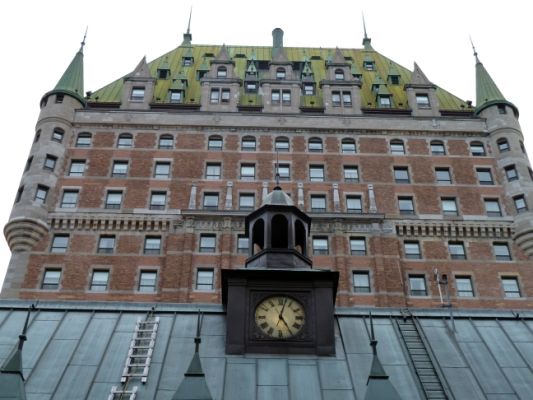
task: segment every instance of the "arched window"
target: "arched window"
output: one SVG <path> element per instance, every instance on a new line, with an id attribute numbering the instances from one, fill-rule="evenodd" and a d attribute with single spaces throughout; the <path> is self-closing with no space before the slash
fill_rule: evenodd
<path id="1" fill-rule="evenodd" d="M 323 148 L 322 139 L 315 137 L 314 138 L 310 138 L 308 144 L 308 148 L 309 152 L 323 152 Z"/>
<path id="2" fill-rule="evenodd" d="M 288 219 L 283 215 L 279 214 L 272 217 L 271 228 L 271 248 L 281 248 L 288 249 Z"/>
<path id="3" fill-rule="evenodd" d="M 484 156 L 486 155 L 485 148 L 482 142 L 476 141 L 470 143 L 470 151 L 472 156 Z"/>
<path id="4" fill-rule="evenodd" d="M 500 138 L 502 139 L 498 139 L 497 144 L 498 148 L 500 153 L 505 152 L 510 150 L 510 146 L 508 140 L 504 138 Z"/>
<path id="5" fill-rule="evenodd" d="M 219 151 L 221 151 L 223 147 L 223 140 L 221 136 L 217 135 L 213 135 L 209 137 L 208 142 L 208 150 Z"/>
<path id="6" fill-rule="evenodd" d="M 172 149 L 174 146 L 174 139 L 172 135 L 165 134 L 160 136 L 158 145 L 159 149 Z"/>
<path id="7" fill-rule="evenodd" d="M 306 236 L 306 232 L 304 224 L 299 220 L 296 220 L 295 225 L 295 249 L 303 255 L 307 255 Z"/>
<path id="8" fill-rule="evenodd" d="M 217 77 L 219 78 L 223 78 L 227 77 L 227 68 L 224 66 L 219 66 L 217 70 Z"/>
<path id="9" fill-rule="evenodd" d="M 63 141 L 64 135 L 64 130 L 60 128 L 56 127 L 53 131 L 52 133 L 51 140 L 56 142 L 60 143 Z"/>
<path id="10" fill-rule="evenodd" d="M 241 145 L 241 150 L 244 151 L 256 151 L 256 141 L 255 137 L 251 136 L 245 136 L 242 138 Z"/>
<path id="11" fill-rule="evenodd" d="M 275 140 L 275 150 L 278 152 L 287 152 L 290 150 L 290 146 L 289 139 L 286 137 L 277 137 Z"/>
<path id="12" fill-rule="evenodd" d="M 264 222 L 261 218 L 254 223 L 252 231 L 252 255 L 258 253 L 264 249 Z"/>
<path id="13" fill-rule="evenodd" d="M 445 147 L 444 143 L 442 141 L 438 140 L 434 140 L 430 142 L 431 154 L 434 155 L 444 155 L 446 154 Z"/>
<path id="14" fill-rule="evenodd" d="M 285 79 L 286 75 L 286 71 L 285 68 L 279 67 L 276 71 L 276 79 L 281 80 Z"/>
<path id="15" fill-rule="evenodd" d="M 355 154 L 356 152 L 356 144 L 354 139 L 350 138 L 343 138 L 341 144 L 341 149 L 342 153 L 349 154 Z"/>
<path id="16" fill-rule="evenodd" d="M 83 132 L 78 134 L 76 141 L 76 147 L 89 147 L 91 146 L 92 134 L 87 132 Z"/>
<path id="17" fill-rule="evenodd" d="M 344 80 L 344 71 L 341 69 L 336 69 L 335 72 L 335 80 Z"/>
<path id="18" fill-rule="evenodd" d="M 403 141 L 399 139 L 395 139 L 390 141 L 390 148 L 391 154 L 400 155 L 404 155 L 405 153 L 405 149 Z"/>
<path id="19" fill-rule="evenodd" d="M 133 144 L 133 137 L 131 134 L 127 133 L 123 133 L 119 135 L 117 145 L 118 148 L 131 148 Z"/>

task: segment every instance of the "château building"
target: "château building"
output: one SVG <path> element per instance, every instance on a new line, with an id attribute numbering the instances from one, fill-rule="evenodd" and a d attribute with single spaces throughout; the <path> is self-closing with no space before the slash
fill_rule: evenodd
<path id="1" fill-rule="evenodd" d="M 350 399 L 371 397 L 373 379 L 390 383 L 390 398 L 525 398 L 533 392 L 533 196 L 533 174 L 523 142 L 517 107 L 505 98 L 476 56 L 476 104 L 463 100 L 434 84 L 417 63 L 409 70 L 376 51 L 365 33 L 362 49 L 284 48 L 282 29 L 275 28 L 272 46 L 197 45 L 188 30 L 179 46 L 149 63 L 144 57 L 131 72 L 98 90 L 83 92 L 83 44 L 53 90 L 43 95 L 34 140 L 4 234 L 12 253 L 0 300 L 0 361 L 3 373 L 28 374 L 25 387 L 28 398 L 205 398 L 178 396 L 180 381 L 199 380 L 190 387 L 206 389 L 216 399 Z M 280 301 L 278 322 L 246 337 L 261 309 L 270 299 Z M 290 326 L 281 316 L 291 300 L 305 309 L 313 327 Z M 137 333 L 149 331 L 153 341 L 141 367 L 133 368 Z M 28 343 L 11 354 L 30 303 L 38 300 L 37 310 L 27 322 Z M 281 323 L 289 330 L 278 335 L 289 344 L 280 346 L 265 332 Z M 198 308 L 205 314 L 204 328 L 196 330 Z M 254 290 L 277 295 L 252 301 Z M 294 307 L 294 321 L 305 319 Z M 307 334 L 308 344 L 295 343 Z"/>

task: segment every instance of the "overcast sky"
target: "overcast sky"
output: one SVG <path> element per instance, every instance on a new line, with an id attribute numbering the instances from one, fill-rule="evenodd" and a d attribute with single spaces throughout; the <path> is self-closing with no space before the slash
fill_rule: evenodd
<path id="1" fill-rule="evenodd" d="M 0 96 L 0 111 L 3 142 L 0 146 L 0 163 L 2 174 L 3 194 L 0 198 L 0 223 L 3 227 L 7 222 L 33 138 L 42 95 L 53 88 L 78 49 L 87 25 L 89 30 L 85 48 L 85 90 L 93 91 L 130 72 L 145 54 L 149 62 L 178 46 L 186 29 L 191 5 L 193 9 L 191 28 L 193 44 L 272 45 L 272 28 L 279 27 L 285 31 L 284 45 L 288 47 L 325 47 L 360 48 L 363 35 L 362 11 L 365 15 L 367 31 L 375 50 L 411 70 L 415 60 L 431 81 L 463 99 L 475 101 L 475 70 L 469 35 L 473 39 L 481 60 L 507 99 L 520 108 L 520 120 L 528 153 L 533 155 L 533 138 L 529 137 L 533 126 L 531 83 L 533 57 L 529 43 L 533 36 L 530 3 L 522 0 L 446 1 L 403 1 L 391 0 L 371 1 L 337 0 L 333 2 L 272 0 L 267 1 L 203 0 L 175 1 L 101 0 L 18 0 L 0 2 L 0 77 L 2 89 Z M 0 242 L 0 282 L 3 279 L 11 255 L 4 238 Z"/>

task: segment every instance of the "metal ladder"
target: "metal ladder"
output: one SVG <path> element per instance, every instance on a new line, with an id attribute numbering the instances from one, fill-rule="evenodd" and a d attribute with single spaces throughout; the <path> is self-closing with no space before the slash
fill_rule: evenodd
<path id="1" fill-rule="evenodd" d="M 154 317 L 152 313 L 149 313 L 144 320 L 138 319 L 129 348 L 128 355 L 121 379 L 122 384 L 132 377 L 139 377 L 142 383 L 146 383 L 150 365 L 160 319 L 158 317 Z"/>
<path id="2" fill-rule="evenodd" d="M 135 400 L 136 398 L 136 393 L 139 387 L 135 386 L 130 390 L 120 389 L 118 389 L 116 385 L 111 388 L 111 392 L 108 397 L 108 400 Z"/>
<path id="3" fill-rule="evenodd" d="M 416 372 L 427 399 L 448 399 L 445 390 L 433 365 L 432 361 L 412 316 L 404 314 L 404 317 L 396 320 L 402 338 L 405 344 Z"/>

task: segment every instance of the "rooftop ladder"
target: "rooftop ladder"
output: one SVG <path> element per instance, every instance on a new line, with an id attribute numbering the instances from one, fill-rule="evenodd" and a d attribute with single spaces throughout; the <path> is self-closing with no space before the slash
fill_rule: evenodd
<path id="1" fill-rule="evenodd" d="M 128 355 L 121 379 L 122 384 L 126 382 L 131 378 L 134 377 L 140 378 L 142 383 L 146 383 L 150 365 L 160 319 L 149 313 L 144 320 L 138 319 L 129 348 Z"/>
<path id="2" fill-rule="evenodd" d="M 108 397 L 108 400 L 134 400 L 136 399 L 136 395 L 138 388 L 139 387 L 135 386 L 130 390 L 122 389 L 118 389 L 117 386 L 112 386 L 111 391 Z"/>
<path id="3" fill-rule="evenodd" d="M 406 346 L 415 370 L 427 399 L 448 399 L 448 397 L 431 359 L 427 349 L 415 323 L 414 318 L 410 315 L 404 315 L 404 317 L 396 320 L 402 338 Z"/>

